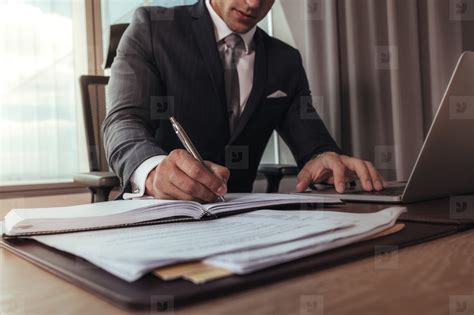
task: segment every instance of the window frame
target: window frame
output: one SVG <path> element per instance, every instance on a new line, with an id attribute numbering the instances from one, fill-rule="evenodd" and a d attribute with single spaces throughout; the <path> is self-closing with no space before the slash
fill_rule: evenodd
<path id="1" fill-rule="evenodd" d="M 88 73 L 83 74 L 103 75 L 104 71 L 102 67 L 103 61 L 102 41 L 101 18 L 101 0 L 84 0 L 85 12 L 85 26 L 87 45 L 87 57 Z M 20 195 L 23 196 L 36 196 L 77 193 L 83 193 L 88 191 L 85 186 L 75 183 L 71 180 L 43 181 L 39 183 L 23 183 L 8 185 L 0 185 L 0 200 Z M 100 97 L 98 94 L 96 97 Z"/>

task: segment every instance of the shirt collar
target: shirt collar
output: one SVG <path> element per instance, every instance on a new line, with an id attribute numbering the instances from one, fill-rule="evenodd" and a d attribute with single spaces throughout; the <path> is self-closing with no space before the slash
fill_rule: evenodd
<path id="1" fill-rule="evenodd" d="M 205 0 L 206 6 L 209 12 L 214 25 L 214 28 L 216 40 L 218 42 L 222 40 L 234 32 L 229 28 L 222 18 L 218 15 L 214 9 L 211 4 L 211 0 Z M 256 31 L 256 26 L 255 26 L 245 34 L 239 34 L 242 38 L 245 44 L 246 54 L 249 54 L 251 51 L 251 47 L 254 35 Z"/>

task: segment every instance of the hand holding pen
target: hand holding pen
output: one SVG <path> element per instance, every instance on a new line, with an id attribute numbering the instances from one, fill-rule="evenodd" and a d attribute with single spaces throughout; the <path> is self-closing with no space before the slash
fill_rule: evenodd
<path id="1" fill-rule="evenodd" d="M 179 149 L 171 151 L 148 176 L 146 182 L 146 194 L 161 199 L 168 199 L 191 200 L 205 203 L 214 202 L 218 199 L 224 201 L 223 195 L 227 192 L 227 187 L 226 183 L 229 177 L 230 173 L 228 169 L 217 164 L 207 161 L 203 161 L 201 157 L 184 130 L 174 118 L 171 119 L 174 129 L 186 150 Z"/>

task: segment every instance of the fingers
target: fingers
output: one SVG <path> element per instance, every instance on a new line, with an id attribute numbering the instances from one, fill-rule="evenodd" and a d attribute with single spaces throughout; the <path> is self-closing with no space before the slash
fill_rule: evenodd
<path id="1" fill-rule="evenodd" d="M 372 191 L 373 190 L 373 186 L 369 171 L 364 161 L 357 159 L 353 159 L 353 164 L 354 170 L 356 173 L 364 190 L 368 191 Z"/>
<path id="2" fill-rule="evenodd" d="M 331 172 L 335 182 L 336 191 L 343 193 L 345 189 L 345 166 L 340 160 L 339 156 L 335 154 L 328 154 L 326 156 L 309 161 L 298 175 L 298 182 L 296 188 L 296 192 L 303 192 L 312 183 L 317 182 L 321 182 L 331 177 Z"/>
<path id="3" fill-rule="evenodd" d="M 375 168 L 371 162 L 367 161 L 365 161 L 365 163 L 368 169 L 369 173 L 371 177 L 374 188 L 378 191 L 382 190 L 384 187 L 384 182 L 383 178 L 380 174 Z"/>
<path id="4" fill-rule="evenodd" d="M 354 173 L 346 168 L 345 175 L 345 182 L 346 184 L 357 179 L 357 175 L 353 174 Z M 331 175 L 327 176 L 326 180 L 325 182 L 329 184 L 333 184 L 334 186 L 334 178 L 331 173 Z"/>
<path id="5" fill-rule="evenodd" d="M 367 191 L 378 190 L 383 190 L 385 183 L 382 176 L 380 175 L 371 162 L 365 161 L 347 156 L 339 155 L 335 154 L 328 154 L 312 160 L 308 162 L 298 175 L 298 182 L 296 188 L 296 192 L 302 192 L 313 182 L 318 183 L 324 181 L 334 184 L 335 188 L 338 193 L 344 193 L 346 186 L 346 182 L 356 179 L 360 180 L 363 189 Z"/>
<path id="6" fill-rule="evenodd" d="M 333 172 L 334 182 L 335 187 L 337 192 L 342 194 L 345 190 L 345 167 L 343 163 L 338 160 L 331 160 L 328 165 L 332 171 Z"/>
<path id="7" fill-rule="evenodd" d="M 228 168 L 222 166 L 211 162 L 209 161 L 205 161 L 205 164 L 210 168 L 213 173 L 221 179 L 226 184 L 230 176 L 230 172 Z"/>
<path id="8" fill-rule="evenodd" d="M 313 181 L 311 174 L 308 168 L 306 167 L 304 167 L 299 173 L 297 179 L 296 191 L 299 192 L 304 192 Z"/>
<path id="9" fill-rule="evenodd" d="M 169 183 L 175 187 L 167 187 L 171 190 L 177 189 L 186 195 L 190 196 L 194 199 L 200 201 L 211 202 L 216 200 L 217 196 L 214 192 L 210 190 L 200 182 L 193 178 L 189 176 L 180 169 L 176 168 L 169 176 Z M 181 197 L 177 199 L 182 199 Z"/>
<path id="10" fill-rule="evenodd" d="M 197 160 L 184 150 L 179 151 L 179 157 L 176 162 L 177 167 L 185 173 L 189 177 L 195 181 L 200 183 L 204 186 L 210 191 L 219 196 L 224 195 L 227 191 L 227 185 L 222 181 L 225 176 L 224 171 L 220 169 L 218 171 L 222 174 L 223 178 L 220 177 L 207 169 L 201 162 Z M 212 167 L 217 170 L 216 166 Z"/>
<path id="11" fill-rule="evenodd" d="M 216 200 L 217 196 L 211 192 L 200 183 L 190 178 L 177 167 L 174 165 L 170 165 L 163 160 L 156 169 L 155 177 L 153 180 L 153 191 L 152 195 L 157 198 L 164 199 L 184 200 L 202 202 L 211 202 Z"/>
<path id="12" fill-rule="evenodd" d="M 168 199 L 191 200 L 201 202 L 213 202 L 220 196 L 227 192 L 227 187 L 226 183 L 230 174 L 228 169 L 210 162 L 205 163 L 209 169 L 200 162 L 195 159 L 188 153 L 184 150 L 173 150 L 148 176 L 146 182 L 146 190 L 147 194 L 163 199 Z"/>
<path id="13" fill-rule="evenodd" d="M 344 156 L 343 159 L 344 164 L 352 171 L 355 172 L 360 181 L 361 185 L 364 190 L 369 191 L 375 190 L 379 191 L 383 189 L 383 179 L 381 175 L 377 171 L 371 162 L 349 157 Z"/>

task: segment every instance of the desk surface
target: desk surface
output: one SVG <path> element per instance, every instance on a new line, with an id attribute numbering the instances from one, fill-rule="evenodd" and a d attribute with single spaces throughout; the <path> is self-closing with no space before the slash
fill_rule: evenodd
<path id="1" fill-rule="evenodd" d="M 456 307 L 468 306 L 472 315 L 474 308 L 474 229 L 462 233 L 396 251 L 388 257 L 373 257 L 298 277 L 180 309 L 175 314 L 349 314 L 468 314 L 463 312 L 456 312 Z M 5 250 L 0 249 L 0 314 L 130 314 L 121 310 L 19 258 Z"/>

